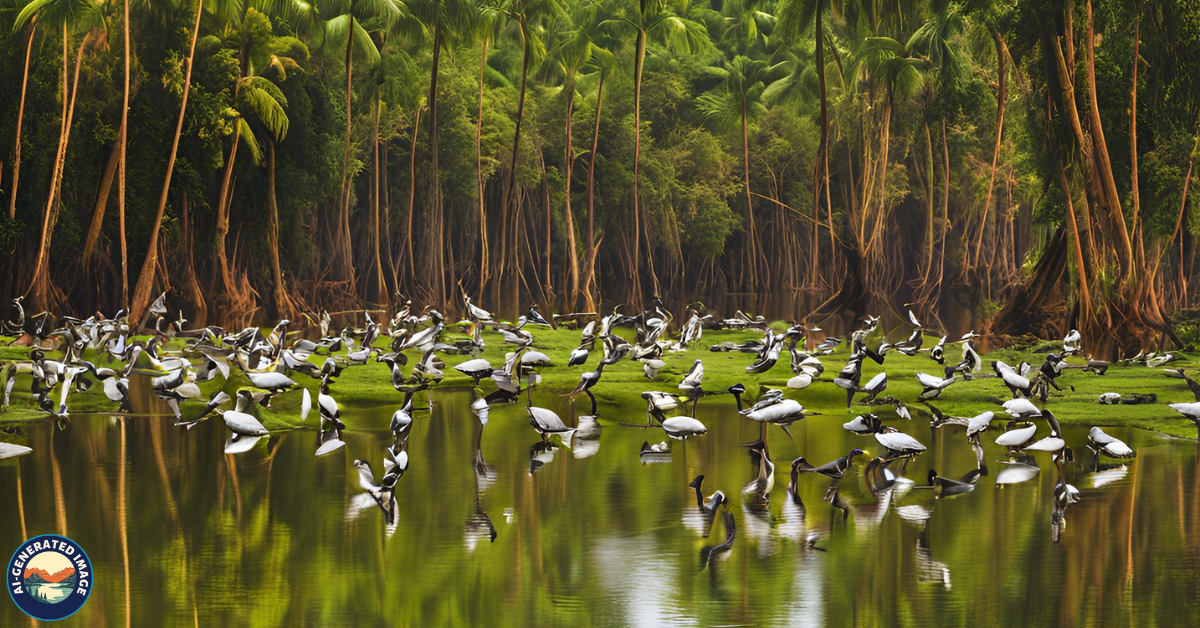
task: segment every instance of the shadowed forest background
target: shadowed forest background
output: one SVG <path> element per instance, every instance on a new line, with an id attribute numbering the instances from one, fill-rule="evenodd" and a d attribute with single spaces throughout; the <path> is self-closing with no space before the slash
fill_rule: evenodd
<path id="1" fill-rule="evenodd" d="M 1196 220 L 1189 204 L 1200 112 L 1200 4 L 1193 0 L 899 0 L 312 0 L 0 0 L 0 294 L 61 315 L 130 309 L 134 321 L 161 290 L 195 323 L 238 325 L 326 309 L 393 308 L 405 299 L 459 311 L 461 289 L 489 307 L 509 314 L 534 301 L 553 311 L 592 311 L 661 294 L 674 311 L 698 299 L 715 306 L 756 308 L 769 316 L 828 321 L 911 308 L 949 330 L 1056 337 L 1077 326 L 1099 354 L 1191 341 Z"/>

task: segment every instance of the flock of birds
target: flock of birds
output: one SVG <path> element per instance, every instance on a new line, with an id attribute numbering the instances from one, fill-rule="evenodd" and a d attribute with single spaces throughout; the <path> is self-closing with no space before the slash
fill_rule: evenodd
<path id="1" fill-rule="evenodd" d="M 567 357 L 567 368 L 584 368 L 597 352 L 596 367 L 583 373 L 567 397 L 588 396 L 591 412 L 569 423 L 550 408 L 534 405 L 533 392 L 541 382 L 538 370 L 555 366 L 549 356 L 535 349 L 532 328 L 555 326 L 532 307 L 514 323 L 502 322 L 463 293 L 465 319 L 455 323 L 467 336 L 452 342 L 442 341 L 448 322 L 437 309 L 414 310 L 410 301 L 381 325 L 365 312 L 363 328 L 334 331 L 327 311 L 313 319 L 321 334 L 315 341 L 290 332 L 291 321 L 281 320 L 267 333 L 254 326 L 233 333 L 218 327 L 187 328 L 183 317 L 169 318 L 165 293 L 156 300 L 141 321 L 132 325 L 123 311 L 112 317 L 64 318 L 60 327 L 47 312 L 27 318 L 18 297 L 2 331 L 32 349 L 27 358 L 0 365 L 6 412 L 17 382 L 26 379 L 34 406 L 61 421 L 68 421 L 70 396 L 100 383 L 105 398 L 130 413 L 130 378 L 141 377 L 172 410 L 178 427 L 188 429 L 217 414 L 230 432 L 225 453 L 246 452 L 271 432 L 255 414 L 255 405 L 270 408 L 275 397 L 299 392 L 301 421 L 306 421 L 315 406 L 311 391 L 293 379 L 298 373 L 316 382 L 317 456 L 340 450 L 345 426 L 332 389 L 344 371 L 382 362 L 403 402 L 390 421 L 391 438 L 378 475 L 367 460 L 355 460 L 363 505 L 377 504 L 395 525 L 395 487 L 408 468 L 408 439 L 416 413 L 433 407 L 413 407 L 414 395 L 442 381 L 446 367 L 441 355 L 474 355 L 452 367 L 479 386 L 486 378 L 496 387 L 470 405 L 482 426 L 496 404 L 522 403 L 540 440 L 530 451 L 531 474 L 560 446 L 588 447 L 602 432 L 594 389 L 604 380 L 605 367 L 626 360 L 641 362 L 646 378 L 658 381 L 664 355 L 694 348 L 708 329 L 758 330 L 763 337 L 746 343 L 721 342 L 708 349 L 755 354 L 746 374 L 766 373 L 786 356 L 793 375 L 783 388 L 764 389 L 752 406 L 743 404 L 744 385 L 707 390 L 703 359 L 695 359 L 675 390 L 646 390 L 647 427 L 658 427 L 669 439 L 686 440 L 708 432 L 695 413 L 701 399 L 730 394 L 740 416 L 759 425 L 759 440 L 746 446 L 757 474 L 743 490 L 746 513 L 767 513 L 776 469 L 770 454 L 768 426 L 777 426 L 791 439 L 789 427 L 813 414 L 785 393 L 827 382 L 823 361 L 832 359 L 843 340 L 829 336 L 814 344 L 809 336 L 823 330 L 798 324 L 778 333 L 762 318 L 739 313 L 720 320 L 693 303 L 675 337 L 670 334 L 673 318 L 656 297 L 649 308 L 634 315 L 570 314 L 551 318 L 582 325 L 580 344 Z M 873 439 L 883 452 L 876 456 L 857 446 L 841 457 L 817 465 L 803 456 L 791 461 L 786 509 L 804 508 L 797 485 L 805 475 L 829 481 L 824 498 L 845 520 L 856 507 L 839 490 L 840 481 L 865 458 L 860 474 L 875 499 L 875 513 L 917 486 L 904 475 L 910 461 L 927 450 L 924 444 L 884 420 L 913 420 L 909 405 L 887 392 L 889 376 L 882 370 L 863 382 L 866 360 L 882 366 L 891 351 L 906 356 L 929 355 L 932 367 L 915 375 L 922 389 L 915 400 L 926 407 L 934 429 L 964 428 L 966 444 L 975 450 L 976 467 L 957 479 L 930 470 L 924 484 L 938 499 L 969 493 L 988 472 L 982 448 L 983 435 L 1000 429 L 993 442 L 1009 453 L 994 481 L 1001 485 L 1031 480 L 1041 471 L 1031 453 L 1048 453 L 1055 471 L 1052 528 L 1056 542 L 1064 526 L 1066 508 L 1079 500 L 1080 492 L 1067 481 L 1064 466 L 1075 461 L 1055 414 L 1044 405 L 1053 390 L 1065 394 L 1057 379 L 1069 367 L 1103 376 L 1110 364 L 1089 358 L 1074 366 L 1067 361 L 1081 354 L 1082 337 L 1073 329 L 1036 369 L 1025 361 L 1013 366 L 998 360 L 986 364 L 974 347 L 975 333 L 924 347 L 928 330 L 910 310 L 911 334 L 903 341 L 867 345 L 880 320 L 870 316 L 848 337 L 849 358 L 830 381 L 845 392 L 848 410 L 857 402 L 871 409 L 843 424 L 848 432 Z M 995 375 L 1013 395 L 998 408 L 970 416 L 950 416 L 931 404 L 956 383 Z M 688 485 L 695 492 L 696 508 L 689 516 L 706 538 L 722 507 L 726 539 L 702 552 L 703 565 L 732 545 L 737 528 L 722 490 L 705 496 L 702 475 Z M 1107 459 L 1116 467 L 1135 457 L 1134 450 L 1099 427 L 1090 428 L 1087 444 L 1098 471 Z M 1167 373 L 1185 380 L 1197 401 L 1169 406 L 1200 426 L 1200 385 L 1178 368 Z M 509 349 L 497 365 L 484 357 L 484 328 L 498 332 Z M 495 529 L 478 504 L 470 523 L 477 539 L 495 539 Z M 639 453 L 645 463 L 670 460 L 670 445 L 646 442 Z M 494 480 L 495 468 L 484 461 L 475 438 L 476 477 L 480 486 Z M 1171 354 L 1139 355 L 1126 363 L 1160 367 L 1174 359 Z M 0 441 L 0 458 L 30 453 L 30 448 Z M 198 384 L 222 377 L 222 389 L 206 399 Z M 900 507 L 902 517 L 928 520 L 928 509 Z M 637 334 L 631 342 L 613 331 L 631 325 Z M 229 393 L 225 384 L 240 373 L 247 381 Z M 1121 403 L 1120 395 L 1106 392 L 1100 403 Z M 959 360 L 947 360 L 955 343 L 960 349 Z M 167 350 L 172 340 L 184 340 L 182 349 Z M 1049 429 L 1039 438 L 1040 423 Z"/>

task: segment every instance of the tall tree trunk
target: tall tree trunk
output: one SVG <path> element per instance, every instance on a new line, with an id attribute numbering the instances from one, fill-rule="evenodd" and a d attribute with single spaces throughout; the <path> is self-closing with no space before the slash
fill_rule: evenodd
<path id="1" fill-rule="evenodd" d="M 194 261 L 194 240 L 191 227 L 188 191 L 185 186 L 180 190 L 181 206 L 181 224 L 183 236 L 184 254 L 184 275 L 182 283 L 182 290 L 186 299 L 190 299 L 191 303 L 195 306 L 195 323 L 200 326 L 204 326 L 207 322 L 207 304 L 196 275 Z"/>
<path id="2" fill-rule="evenodd" d="M 593 135 L 593 140 L 590 153 L 587 186 L 588 208 L 588 264 L 583 287 L 584 291 L 585 309 L 589 311 L 596 311 L 595 296 L 593 289 L 595 282 L 595 259 L 597 251 L 594 229 L 594 179 L 597 156 L 601 114 L 603 102 L 605 80 L 606 76 L 602 74 L 598 85 Z"/>
<path id="3" fill-rule="evenodd" d="M 572 129 L 573 104 L 575 93 L 574 74 L 572 71 L 572 78 L 568 81 L 565 120 L 564 195 L 564 215 L 567 240 L 567 261 L 569 269 L 569 280 L 567 296 L 570 310 L 575 307 L 579 294 L 579 270 L 575 229 L 571 205 L 571 188 L 574 161 Z"/>
<path id="4" fill-rule="evenodd" d="M 375 277 L 376 296 L 375 303 L 380 304 L 386 303 L 388 295 L 386 281 L 383 271 L 380 249 L 380 230 L 381 226 L 380 213 L 380 188 L 379 184 L 380 174 L 379 130 L 380 112 L 380 96 L 376 95 L 373 135 L 373 168 L 372 189 L 373 211 L 371 228 L 372 234 L 373 258 L 373 273 Z"/>
<path id="5" fill-rule="evenodd" d="M 125 219 L 126 207 L 126 165 L 128 116 L 130 96 L 130 47 L 131 43 L 129 21 L 130 23 L 129 0 L 123 0 L 123 93 L 121 130 L 119 139 L 120 147 L 118 194 L 118 216 L 120 240 L 122 290 L 122 307 L 129 307 L 129 286 L 127 242 Z"/>
<path id="6" fill-rule="evenodd" d="M 635 61 L 635 74 L 634 117 L 635 135 L 633 173 L 633 230 L 632 271 L 631 276 L 635 283 L 633 303 L 636 307 L 641 305 L 640 246 L 641 229 L 640 220 L 640 109 L 641 87 L 646 49 L 646 31 L 639 29 L 636 42 Z"/>
<path id="7" fill-rule="evenodd" d="M 477 298 L 482 301 L 484 297 L 484 290 L 489 274 L 489 253 L 486 207 L 484 192 L 484 183 L 482 175 L 482 139 L 484 80 L 490 36 L 484 36 L 482 43 L 478 88 L 478 110 L 476 130 L 476 158 L 477 164 L 476 183 L 478 199 L 480 247 L 479 286 Z"/>
<path id="8" fill-rule="evenodd" d="M 275 160 L 275 143 L 272 139 L 268 139 L 268 198 L 269 218 L 268 245 L 270 257 L 276 314 L 280 317 L 290 318 L 292 313 L 292 307 L 283 282 L 279 255 L 278 212 L 276 193 Z"/>
<path id="9" fill-rule="evenodd" d="M 759 260 L 757 245 L 757 229 L 755 223 L 750 183 L 750 169 L 748 145 L 747 110 L 746 96 L 743 91 L 741 102 L 741 132 L 744 173 L 744 189 L 747 205 L 747 211 L 750 258 L 750 287 L 752 291 L 757 289 L 758 285 L 757 271 Z"/>
<path id="10" fill-rule="evenodd" d="M 34 15 L 30 22 L 26 47 L 20 102 L 18 111 L 12 184 L 10 193 L 9 214 L 10 219 L 15 217 L 16 206 L 22 151 L 22 134 L 23 118 L 30 66 L 32 46 L 36 31 L 38 16 Z"/>
<path id="11" fill-rule="evenodd" d="M 81 257 L 82 262 L 86 263 L 90 260 L 101 231 L 113 182 L 116 177 L 121 157 L 121 139 L 125 132 L 125 127 L 121 126 L 118 131 L 118 137 L 112 149 L 101 177 L 92 219 L 89 227 Z"/>
<path id="12" fill-rule="evenodd" d="M 1004 48 L 1000 33 L 995 29 L 991 29 L 997 56 L 998 78 L 997 103 L 997 123 L 993 154 L 983 216 L 975 246 L 974 267 L 978 264 L 992 196 L 999 155 L 1001 149 L 1004 117 L 1006 105 L 1006 72 Z"/>
<path id="13" fill-rule="evenodd" d="M 351 150 L 352 116 L 352 92 L 353 50 L 355 18 L 350 13 L 347 37 L 345 63 L 346 79 L 346 125 L 343 160 L 342 186 L 339 201 L 336 230 L 335 261 L 343 275 L 341 279 L 353 279 L 353 262 L 351 258 L 348 215 L 349 211 L 350 181 L 349 162 Z"/>
<path id="14" fill-rule="evenodd" d="M 414 238 L 413 231 L 415 204 L 417 142 L 420 125 L 421 109 L 419 105 L 414 116 L 410 163 L 410 185 L 408 205 L 408 213 L 406 218 L 405 245 L 405 255 L 408 266 L 408 281 L 413 282 L 416 277 L 412 243 Z"/>
<path id="15" fill-rule="evenodd" d="M 149 304 L 155 271 L 158 259 L 158 238 L 166 206 L 190 90 L 190 79 L 193 67 L 195 49 L 204 0 L 197 0 L 195 18 L 192 31 L 180 109 L 171 150 L 169 155 L 164 183 L 151 232 L 146 255 L 135 289 L 129 319 L 140 321 L 143 311 Z"/>
<path id="16" fill-rule="evenodd" d="M 217 235 L 214 248 L 214 256 L 221 284 L 218 290 L 218 294 L 226 294 L 233 290 L 234 282 L 227 252 L 227 236 L 229 228 L 229 212 L 233 172 L 238 153 L 241 131 L 241 117 L 234 122 L 234 130 L 229 156 L 226 162 L 216 208 L 217 212 L 215 230 Z"/>
<path id="17" fill-rule="evenodd" d="M 430 217 L 426 231 L 428 250 L 425 251 L 426 261 L 424 272 L 426 276 L 434 278 L 432 285 L 436 291 L 432 298 L 435 303 L 446 303 L 444 232 L 443 203 L 440 184 L 438 146 L 438 95 L 437 95 L 440 55 L 442 47 L 442 25 L 436 27 L 434 39 L 429 100 L 430 106 L 431 195 L 429 211 Z"/>
<path id="18" fill-rule="evenodd" d="M 818 153 L 814 167 L 813 186 L 813 239 L 811 255 L 811 269 L 812 283 L 815 288 L 819 273 L 819 246 L 818 227 L 820 223 L 820 202 L 822 182 L 822 175 L 824 174 L 823 184 L 828 187 L 828 139 L 829 131 L 824 52 L 824 30 L 822 9 L 822 2 L 818 0 L 815 16 L 815 32 L 816 58 L 820 111 L 819 115 L 820 135 Z M 830 253 L 833 254 L 833 229 L 831 207 L 829 224 L 831 243 Z"/>
<path id="19" fill-rule="evenodd" d="M 1092 2 L 1089 0 L 1087 6 L 1087 47 L 1086 58 L 1090 121 L 1092 136 L 1092 146 L 1101 179 L 1101 186 L 1105 193 L 1110 214 L 1118 231 L 1119 258 L 1123 273 L 1129 273 L 1133 252 L 1130 236 L 1127 229 L 1117 189 L 1100 116 L 1096 89 L 1094 59 L 1094 36 L 1092 14 Z"/>
<path id="20" fill-rule="evenodd" d="M 513 208 L 520 206 L 518 201 L 519 193 L 517 175 L 519 160 L 519 150 L 527 83 L 527 74 L 531 53 L 532 43 L 529 39 L 523 17 L 520 24 L 523 50 L 521 76 L 518 106 L 516 114 L 511 166 L 505 206 L 505 220 L 511 219 L 511 224 L 515 227 L 518 221 L 518 212 Z M 515 239 L 511 248 L 513 255 L 513 264 L 515 269 L 517 248 Z M 502 263 L 502 274 L 504 266 Z"/>
<path id="21" fill-rule="evenodd" d="M 60 199 L 63 173 L 72 126 L 83 53 L 85 47 L 91 38 L 90 34 L 85 35 L 81 41 L 76 55 L 75 66 L 69 97 L 67 90 L 67 75 L 69 56 L 69 35 L 66 25 L 63 25 L 63 61 L 62 88 L 63 104 L 62 125 L 50 187 L 50 192 L 41 230 L 40 244 L 32 281 L 28 291 L 33 295 L 33 303 L 50 310 L 57 298 L 53 293 L 54 289 L 49 276 L 49 255 L 54 228 L 61 203 Z"/>
<path id="22" fill-rule="evenodd" d="M 1140 43 L 1140 19 L 1135 22 L 1133 61 L 1131 88 L 1130 123 L 1131 177 L 1131 186 L 1130 191 L 1132 208 L 1131 235 L 1136 241 L 1137 264 L 1143 269 L 1145 265 L 1144 247 L 1140 233 L 1139 221 L 1140 217 L 1140 200 L 1138 162 L 1137 117 L 1138 72 Z"/>
<path id="23" fill-rule="evenodd" d="M 1060 161 L 1057 165 L 1058 180 L 1066 199 L 1069 220 L 1073 237 L 1077 270 L 1080 283 L 1081 302 L 1084 320 L 1090 319 L 1092 315 L 1092 308 L 1089 285 L 1087 278 L 1087 268 L 1072 198 L 1072 193 Z"/>

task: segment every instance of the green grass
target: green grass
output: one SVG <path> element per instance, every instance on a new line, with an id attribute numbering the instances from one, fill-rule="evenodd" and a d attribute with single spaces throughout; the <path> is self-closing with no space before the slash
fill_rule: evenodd
<path id="1" fill-rule="evenodd" d="M 1167 407 L 1167 403 L 1195 400 L 1181 380 L 1167 377 L 1163 368 L 1113 366 L 1102 377 L 1070 368 L 1058 380 L 1067 393 L 1053 393 L 1048 405 L 1063 424 L 1140 427 L 1179 437 L 1196 437 L 1196 426 Z M 640 362 L 625 361 L 606 367 L 602 380 L 594 389 L 602 415 L 613 420 L 644 420 L 644 404 L 639 395 L 647 389 L 674 390 L 696 358 L 705 361 L 704 389 L 718 393 L 739 382 L 747 386 L 746 401 L 754 401 L 765 387 L 783 387 L 792 374 L 785 354 L 771 371 L 753 376 L 744 369 L 755 360 L 752 353 L 708 351 L 712 344 L 727 341 L 741 342 L 761 337 L 756 331 L 706 331 L 702 341 L 686 351 L 663 355 L 668 366 L 660 371 L 658 381 L 647 381 Z M 601 352 L 595 350 L 584 367 L 565 368 L 567 356 L 579 343 L 579 331 L 533 328 L 534 348 L 547 354 L 557 366 L 542 369 L 542 382 L 534 396 L 565 393 L 575 386 L 582 372 L 595 369 Z M 398 404 L 403 397 L 391 387 L 387 365 L 373 361 L 367 365 L 347 368 L 330 390 L 344 407 L 364 408 Z M 863 382 L 881 370 L 888 372 L 888 393 L 907 403 L 917 416 L 927 410 L 915 400 L 921 388 L 915 377 L 917 372 L 940 374 L 942 368 L 925 353 L 910 358 L 891 352 L 882 366 L 865 361 Z M 949 415 L 971 416 L 988 409 L 999 410 L 998 404 L 1011 396 L 997 377 L 981 377 L 952 384 L 934 404 Z M 827 373 L 805 390 L 787 391 L 786 396 L 799 400 L 811 412 L 851 416 L 871 409 L 857 403 L 847 411 L 844 391 L 831 383 L 848 356 L 848 348 L 843 344 L 835 354 L 822 358 Z M 270 410 L 256 407 L 255 411 L 269 430 L 303 427 L 298 410 L 302 393 L 297 390 L 276 397 Z M 0 421 L 43 420 L 47 415 L 33 407 L 25 376 L 18 381 L 11 409 L 0 417 Z M 110 412 L 114 408 L 97 386 L 87 393 L 71 395 L 71 413 Z M 1098 403 L 1098 396 L 1105 392 L 1156 394 L 1157 404 L 1105 406 Z M 452 368 L 472 356 L 446 355 L 445 377 L 438 387 L 471 387 L 472 380 Z M 201 388 L 207 398 L 221 388 L 231 395 L 250 385 L 244 374 L 235 370 L 228 381 L 202 382 Z M 484 333 L 486 346 L 483 356 L 499 368 L 505 352 L 512 350 L 498 333 Z M 1022 358 L 1038 366 L 1045 354 L 1010 349 L 989 353 L 984 360 L 1001 359 L 1016 365 Z M 315 396 L 319 382 L 298 372 L 291 377 Z M 203 401 L 184 402 L 183 417 L 198 415 Z M 1197 357 L 1188 355 L 1169 366 L 1196 368 Z M 5 360 L 25 357 L 18 348 L 6 347 Z M 947 360 L 953 362 L 960 356 L 957 344 L 947 348 Z M 495 386 L 486 379 L 479 385 L 482 393 L 490 392 Z M 893 413 L 889 405 L 874 410 L 886 418 Z M 448 330 L 443 339 L 449 341 L 465 336 Z M 633 330 L 621 328 L 616 332 L 631 339 Z M 179 350 L 183 343 L 174 340 L 167 349 Z M 706 403 L 732 403 L 726 396 Z M 382 337 L 375 345 L 384 348 L 390 339 Z M 1078 366 L 1084 361 L 1077 357 L 1070 362 Z M 410 365 L 420 357 L 410 353 Z M 319 364 L 326 356 L 312 357 Z M 980 375 L 991 375 L 987 366 Z M 309 429 L 317 424 L 310 416 Z M 937 340 L 929 337 L 926 348 Z M 585 396 L 575 402 L 587 404 Z"/>

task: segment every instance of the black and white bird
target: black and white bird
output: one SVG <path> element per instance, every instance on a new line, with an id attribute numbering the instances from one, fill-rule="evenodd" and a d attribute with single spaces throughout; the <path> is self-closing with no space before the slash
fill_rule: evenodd
<path id="1" fill-rule="evenodd" d="M 1075 329 L 1071 329 L 1069 333 L 1064 337 L 1063 344 L 1063 356 L 1068 357 L 1077 353 L 1081 350 L 1082 337 L 1079 331 Z"/>
<path id="2" fill-rule="evenodd" d="M 944 390 L 957 381 L 954 377 L 941 378 L 921 372 L 917 372 L 916 377 L 923 388 L 918 397 L 919 400 L 925 401 L 937 398 Z"/>

